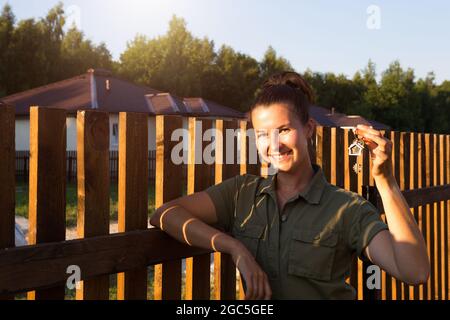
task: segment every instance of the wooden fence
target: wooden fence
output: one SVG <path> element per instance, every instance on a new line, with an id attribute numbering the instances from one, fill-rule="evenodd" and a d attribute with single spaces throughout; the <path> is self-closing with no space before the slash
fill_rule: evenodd
<path id="1" fill-rule="evenodd" d="M 119 234 L 109 234 L 109 153 L 108 114 L 97 111 L 84 111 L 77 114 L 77 171 L 78 205 L 77 228 L 80 239 L 65 241 L 66 131 L 66 112 L 59 109 L 31 107 L 30 116 L 29 212 L 29 246 L 14 248 L 15 167 L 14 132 L 14 109 L 3 106 L 0 110 L 0 237 L 0 297 L 10 299 L 20 292 L 27 292 L 28 299 L 64 299 L 67 267 L 74 265 L 80 267 L 82 284 L 76 293 L 76 299 L 109 299 L 109 275 L 117 273 L 117 299 L 180 299 L 184 282 L 185 299 L 234 299 L 243 297 L 241 286 L 236 287 L 236 270 L 229 255 L 214 252 L 214 273 L 210 274 L 211 251 L 182 245 L 159 230 L 147 227 L 149 170 L 148 165 L 147 114 L 121 113 L 119 117 L 118 220 Z M 448 258 L 449 240 L 450 158 L 449 153 L 450 135 L 442 135 L 395 132 L 384 132 L 394 143 L 394 170 L 396 178 L 426 239 L 433 271 L 427 284 L 413 287 L 401 283 L 382 272 L 382 290 L 368 290 L 365 285 L 367 266 L 355 258 L 349 282 L 357 289 L 357 299 L 448 299 L 450 271 Z M 234 154 L 235 165 L 224 163 L 224 152 L 228 139 L 216 139 L 215 163 L 208 164 L 191 161 L 187 167 L 187 187 L 181 183 L 182 167 L 171 162 L 171 151 L 178 142 L 171 141 L 171 133 L 182 126 L 182 118 L 177 116 L 156 116 L 155 206 L 182 195 L 184 188 L 190 194 L 237 174 L 262 172 L 265 167 L 247 163 L 251 139 L 240 139 L 240 153 Z M 321 165 L 328 180 L 332 183 L 363 195 L 382 210 L 370 172 L 370 160 L 367 150 L 359 158 L 349 157 L 347 150 L 352 138 L 348 130 L 318 127 L 310 151 L 314 162 Z M 223 133 L 227 129 L 237 129 L 245 135 L 248 122 L 240 120 L 233 121 L 189 118 L 189 160 L 195 159 L 207 145 L 199 136 L 212 126 Z M 153 296 L 148 296 L 149 266 L 153 266 Z M 352 168 L 355 164 L 359 166 L 358 174 L 353 173 Z M 186 259 L 186 271 L 182 272 L 182 259 Z M 202 121 L 202 131 L 196 125 L 196 120 Z"/>
<path id="2" fill-rule="evenodd" d="M 15 166 L 16 174 L 16 181 L 28 182 L 29 176 L 29 169 L 30 151 L 16 151 L 16 162 Z M 76 182 L 77 172 L 77 151 L 66 151 L 66 168 L 67 182 Z M 110 177 L 111 181 L 117 181 L 118 177 L 118 167 L 119 153 L 115 150 L 110 150 L 109 153 L 109 163 Z M 149 150 L 148 157 L 149 179 L 153 180 L 155 177 L 156 150 Z"/>

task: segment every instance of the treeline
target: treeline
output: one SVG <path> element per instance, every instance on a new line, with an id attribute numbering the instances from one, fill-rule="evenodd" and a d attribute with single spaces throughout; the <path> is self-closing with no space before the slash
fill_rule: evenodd
<path id="1" fill-rule="evenodd" d="M 130 42 L 118 61 L 113 61 L 110 53 L 103 43 L 96 45 L 84 37 L 83 33 L 74 27 L 64 32 L 65 20 L 63 6 L 59 4 L 48 12 L 47 16 L 39 20 L 29 19 L 16 22 L 11 8 L 6 4 L 0 18 L 0 97 L 83 73 L 89 68 L 110 68 L 114 74 L 159 90 L 171 92 L 180 96 L 200 96 L 246 112 L 259 87 L 270 74 L 284 70 L 294 70 L 289 61 L 278 55 L 272 47 L 268 48 L 263 58 L 259 61 L 226 45 L 216 49 L 214 42 L 207 38 L 197 38 L 190 33 L 184 20 L 176 17 L 170 21 L 167 33 L 154 39 L 139 34 Z M 356 114 L 385 123 L 397 130 L 442 133 L 450 133 L 450 80 L 437 85 L 432 72 L 423 79 L 416 79 L 413 69 L 404 69 L 396 60 L 377 77 L 375 64 L 369 61 L 368 65 L 350 78 L 341 74 L 315 72 L 308 70 L 303 73 L 314 89 L 316 96 L 316 104 L 347 114 Z"/>

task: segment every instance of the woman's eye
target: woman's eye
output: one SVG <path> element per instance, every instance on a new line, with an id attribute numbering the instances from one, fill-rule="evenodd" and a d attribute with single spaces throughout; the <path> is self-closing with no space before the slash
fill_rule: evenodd
<path id="1" fill-rule="evenodd" d="M 282 128 L 281 130 L 280 128 L 280 133 L 288 133 L 290 131 L 289 128 Z"/>

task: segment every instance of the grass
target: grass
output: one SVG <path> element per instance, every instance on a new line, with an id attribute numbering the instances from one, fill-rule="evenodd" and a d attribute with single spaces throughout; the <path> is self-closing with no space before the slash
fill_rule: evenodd
<path id="1" fill-rule="evenodd" d="M 77 188 L 76 183 L 68 183 L 66 187 L 66 226 L 69 228 L 76 227 L 77 221 Z M 28 204 L 29 194 L 28 183 L 20 182 L 16 182 L 16 204 L 15 211 L 17 215 L 28 218 Z M 117 182 L 110 184 L 110 221 L 117 221 L 118 217 L 118 193 Z M 148 195 L 149 203 L 148 212 L 149 216 L 154 212 L 154 185 L 149 185 Z"/>
<path id="2" fill-rule="evenodd" d="M 68 183 L 66 187 L 66 227 L 71 228 L 76 227 L 77 221 L 77 188 L 76 183 Z M 16 181 L 16 206 L 15 211 L 17 215 L 28 218 L 28 208 L 29 192 L 28 183 L 21 181 Z M 118 193 L 117 182 L 110 184 L 110 222 L 116 222 L 118 218 Z M 153 299 L 154 290 L 153 286 L 154 278 L 154 266 L 148 266 L 148 276 L 147 297 L 149 300 Z M 110 277 L 109 300 L 117 300 L 117 274 L 111 274 Z M 154 203 L 155 191 L 153 185 L 149 185 L 148 194 L 149 204 L 148 210 L 149 216 L 154 212 Z M 65 295 L 65 300 L 75 300 L 76 289 L 70 290 L 66 288 Z M 183 275 L 182 284 L 182 299 L 185 299 L 185 278 Z M 17 294 L 15 298 L 18 300 L 26 300 L 26 293 L 21 294 Z M 181 194 L 186 194 L 186 189 L 184 186 Z M 211 290 L 211 295 L 213 292 L 213 283 L 212 281 Z"/>

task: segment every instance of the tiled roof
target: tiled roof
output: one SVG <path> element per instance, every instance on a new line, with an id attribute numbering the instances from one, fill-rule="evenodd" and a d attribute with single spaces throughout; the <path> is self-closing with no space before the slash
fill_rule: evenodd
<path id="1" fill-rule="evenodd" d="M 16 115 L 28 115 L 30 106 L 47 106 L 65 109 L 70 113 L 75 113 L 79 110 L 94 109 L 114 113 L 125 111 L 155 114 L 172 114 L 220 117 L 229 117 L 244 118 L 244 114 L 231 108 L 200 98 L 189 98 L 183 99 L 171 94 L 158 91 L 149 87 L 143 86 L 112 76 L 109 71 L 98 69 L 91 69 L 85 74 L 8 96 L 1 99 L 4 103 L 15 106 Z M 207 108 L 197 108 L 198 101 L 206 102 Z"/>

